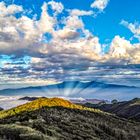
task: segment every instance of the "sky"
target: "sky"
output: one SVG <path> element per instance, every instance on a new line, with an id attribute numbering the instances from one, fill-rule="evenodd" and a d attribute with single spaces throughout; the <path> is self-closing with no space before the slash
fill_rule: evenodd
<path id="1" fill-rule="evenodd" d="M 14 88 L 18 87 L 44 85 L 52 84 L 64 81 L 100 81 L 118 84 L 125 84 L 137 86 L 140 86 L 140 17 L 140 7 L 139 9 L 140 1 L 138 0 L 63 0 L 0 0 L 0 85 L 0 89 L 9 88 Z"/>

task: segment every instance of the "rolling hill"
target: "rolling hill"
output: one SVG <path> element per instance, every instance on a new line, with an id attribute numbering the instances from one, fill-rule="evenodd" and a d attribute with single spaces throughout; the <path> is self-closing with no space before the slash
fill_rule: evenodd
<path id="1" fill-rule="evenodd" d="M 123 117 L 128 119 L 132 119 L 138 121 L 140 121 L 140 98 L 135 98 L 135 99 L 128 101 L 119 102 L 114 104 L 104 104 L 102 105 L 98 104 L 94 105 L 94 104 L 87 103 L 83 106 L 95 108 L 111 113 L 115 114 L 120 117 Z"/>
<path id="2" fill-rule="evenodd" d="M 97 112 L 95 111 L 99 112 L 103 112 L 97 109 L 93 109 L 81 106 L 81 105 L 72 104 L 70 101 L 65 100 L 61 98 L 38 98 L 38 99 L 33 101 L 19 106 L 8 110 L 4 110 L 0 112 L 0 118 L 3 118 L 11 116 L 18 114 L 20 114 L 22 112 L 33 111 L 43 107 L 49 107 L 60 106 L 73 109 L 87 110 Z"/>
<path id="3" fill-rule="evenodd" d="M 91 109 L 77 105 L 73 104 L 67 100 L 56 98 L 46 99 L 48 98 L 41 98 L 31 102 L 17 107 L 9 110 L 0 112 L 1 119 L 0 120 L 0 139 L 3 140 L 74 140 L 72 139 L 81 140 L 133 140 L 138 140 L 140 137 L 139 130 L 140 132 L 140 123 L 136 122 L 129 121 L 101 111 L 96 109 Z"/>

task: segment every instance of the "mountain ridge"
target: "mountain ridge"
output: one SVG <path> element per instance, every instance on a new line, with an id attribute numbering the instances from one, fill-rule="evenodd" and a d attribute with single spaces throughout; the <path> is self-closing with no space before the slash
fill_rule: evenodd
<path id="1" fill-rule="evenodd" d="M 107 83 L 107 84 L 103 82 L 99 82 L 93 81 L 87 82 L 73 81 L 66 81 L 56 84 L 41 86 L 32 86 L 21 88 L 13 88 L 15 89 L 9 88 L 0 90 L 1 93 L 1 91 L 12 90 L 16 90 L 23 89 L 23 90 L 31 88 L 35 89 L 38 88 L 50 87 L 48 88 L 58 86 L 59 87 L 60 86 L 61 88 L 61 84 L 62 85 L 72 84 L 77 85 L 75 84 L 79 85 L 77 84 L 89 85 L 87 86 L 93 85 L 98 86 L 103 85 L 108 86 L 121 87 L 136 88 L 140 88 L 136 86 L 118 85 L 120 84 L 111 84 Z M 63 88 L 65 88 L 64 86 Z"/>
<path id="2" fill-rule="evenodd" d="M 43 86 L 35 86 L 35 87 L 33 86 L 21 88 L 13 89 L 12 88 L 0 90 L 0 94 L 5 94 L 10 91 L 18 91 L 33 90 L 38 90 L 58 88 L 62 89 L 67 88 L 91 88 L 102 87 L 106 88 L 110 87 L 114 88 L 112 87 L 121 88 L 138 88 L 140 87 L 132 86 L 123 85 L 111 84 L 107 84 L 103 82 L 99 82 L 93 81 L 88 82 L 72 81 L 64 81 L 64 82 L 56 84 Z"/>
<path id="3" fill-rule="evenodd" d="M 33 101 L 26 103 L 22 105 L 20 105 L 11 109 L 7 110 L 0 111 L 0 119 L 11 116 L 22 113 L 22 112 L 26 112 L 27 110 L 27 112 L 32 111 L 39 109 L 43 107 L 50 107 L 61 106 L 67 108 L 75 109 L 84 110 L 96 112 L 101 112 L 101 113 L 103 112 L 97 109 L 93 109 L 74 104 L 67 100 L 65 100 L 61 98 L 53 97 L 55 98 L 39 98 Z"/>
<path id="4" fill-rule="evenodd" d="M 114 114 L 118 115 L 117 116 L 125 118 L 134 120 L 139 121 L 140 121 L 140 98 L 135 98 L 129 101 L 118 102 L 113 104 L 97 104 L 95 105 L 90 103 L 86 103 L 84 106 L 93 108 L 100 109 L 100 110 Z"/>
<path id="5" fill-rule="evenodd" d="M 92 82 L 86 82 L 72 81 L 66 82 L 67 81 L 57 84 L 45 86 L 30 87 L 15 89 L 9 89 L 1 90 L 0 93 L 1 96 L 31 96 L 50 97 L 57 97 L 76 98 L 82 98 L 86 99 L 87 98 L 92 99 L 94 98 L 102 100 L 113 100 L 114 96 L 117 100 L 129 100 L 134 98 L 135 97 L 139 97 L 139 93 L 140 87 L 130 86 L 119 85 L 102 83 L 103 82 L 90 81 Z M 133 95 L 132 93 L 133 91 Z"/>

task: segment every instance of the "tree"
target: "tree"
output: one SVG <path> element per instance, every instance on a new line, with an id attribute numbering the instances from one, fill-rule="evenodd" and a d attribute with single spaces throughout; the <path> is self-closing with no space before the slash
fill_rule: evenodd
<path id="1" fill-rule="evenodd" d="M 115 99 L 110 102 L 113 104 L 117 104 L 119 102 Z"/>
<path id="2" fill-rule="evenodd" d="M 101 101 L 99 104 L 99 105 L 103 105 L 107 103 L 105 101 Z"/>

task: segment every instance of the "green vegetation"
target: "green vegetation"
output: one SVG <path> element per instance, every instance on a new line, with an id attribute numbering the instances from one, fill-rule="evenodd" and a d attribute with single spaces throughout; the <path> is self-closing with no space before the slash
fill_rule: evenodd
<path id="1" fill-rule="evenodd" d="M 24 112 L 20 114 L 7 118 L 3 119 L 0 120 L 0 136 L 2 140 L 5 138 L 9 140 L 47 140 L 51 139 L 55 140 L 73 140 L 71 139 L 83 140 L 87 139 L 88 140 L 131 140 L 137 140 L 140 136 L 139 132 L 140 130 L 140 124 L 116 117 L 111 115 L 100 113 L 93 112 L 85 110 L 74 109 L 61 107 L 44 107 L 40 109 L 28 112 Z"/>
<path id="2" fill-rule="evenodd" d="M 131 121 L 117 117 L 113 115 L 108 114 L 95 109 L 90 109 L 86 107 L 83 107 L 79 105 L 72 104 L 71 102 L 61 99 L 57 98 L 45 99 L 46 98 L 41 98 L 36 100 L 18 107 L 10 110 L 4 111 L 0 111 L 2 116 L 0 120 L 0 140 L 74 140 L 72 139 L 79 140 L 138 140 L 140 137 L 140 123 Z"/>
<path id="3" fill-rule="evenodd" d="M 139 98 L 135 98 L 135 99 L 128 101 L 121 102 L 117 102 L 113 100 L 113 103 L 111 104 L 94 104 L 86 103 L 84 106 L 86 107 L 100 109 L 100 110 L 114 114 L 118 115 L 117 116 L 133 120 L 138 121 L 140 122 L 140 100 Z"/>
<path id="4" fill-rule="evenodd" d="M 0 131 L 1 139 L 3 138 L 12 140 L 16 139 L 15 140 L 21 139 L 22 140 L 38 140 L 47 139 L 49 138 L 40 132 L 27 126 L 22 126 L 15 124 L 10 124 L 12 125 L 7 124 L 5 125 L 0 125 Z"/>
<path id="5" fill-rule="evenodd" d="M 110 102 L 113 104 L 117 104 L 119 102 L 115 99 Z"/>

